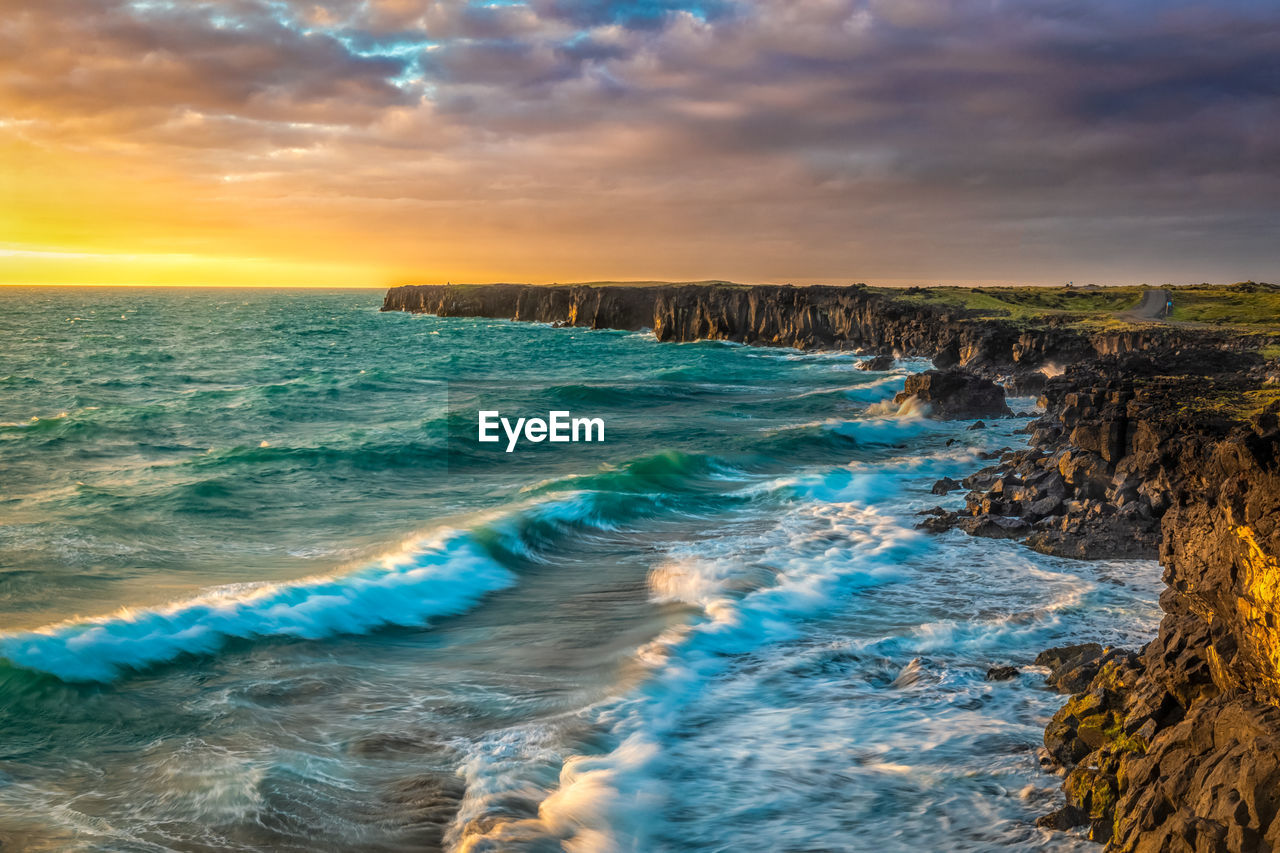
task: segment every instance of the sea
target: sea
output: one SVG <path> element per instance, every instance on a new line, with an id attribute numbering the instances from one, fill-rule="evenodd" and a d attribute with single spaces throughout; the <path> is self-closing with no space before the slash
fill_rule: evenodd
<path id="1" fill-rule="evenodd" d="M 0 288 L 0 850 L 9 851 L 767 851 L 1092 850 L 1082 836 L 1038 829 L 1033 820 L 1061 804 L 1060 777 L 1040 765 L 1042 727 L 1062 703 L 1032 662 L 1043 648 L 1086 640 L 1137 648 L 1156 632 L 1159 567 L 1151 561 L 1077 561 L 1041 555 L 1013 542 L 918 531 L 923 510 L 963 506 L 963 491 L 932 495 L 935 480 L 971 474 L 1002 449 L 1023 447 L 1035 400 L 1012 400 L 1023 416 L 971 423 L 934 421 L 892 399 L 927 361 L 901 358 L 886 372 L 858 370 L 859 354 L 748 347 L 724 342 L 658 343 L 651 334 L 381 312 L 377 290 Z M 479 410 L 531 417 L 558 410 L 605 421 L 604 442 L 481 444 L 475 441 Z M 1012 681 L 986 681 L 994 664 L 1021 668 Z"/>

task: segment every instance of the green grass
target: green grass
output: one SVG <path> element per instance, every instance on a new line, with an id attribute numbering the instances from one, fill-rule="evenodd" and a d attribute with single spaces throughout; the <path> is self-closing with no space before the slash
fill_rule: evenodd
<path id="1" fill-rule="evenodd" d="M 713 285 L 734 288 L 745 288 L 753 286 L 724 280 L 682 281 L 634 280 L 635 281 L 622 280 L 616 281 L 588 281 L 582 282 L 574 281 L 554 282 L 542 285 L 528 285 L 532 286 L 580 286 L 601 288 L 624 287 L 652 287 L 698 285 Z M 461 288 L 473 288 L 490 286 L 490 283 L 451 283 L 451 286 Z"/>
<path id="2" fill-rule="evenodd" d="M 1142 298 L 1142 287 L 1083 288 L 1049 287 L 934 287 L 930 288 L 871 288 L 876 291 L 900 300 L 941 307 L 968 310 L 978 317 L 1005 318 L 1024 321 L 1045 320 L 1056 317 L 1084 319 L 1105 319 L 1111 315 L 1135 307 Z"/>
<path id="3" fill-rule="evenodd" d="M 1123 313 L 1138 306 L 1147 287 L 1122 286 L 1101 288 L 1029 287 L 1003 287 L 872 288 L 877 292 L 907 302 L 968 311 L 975 317 L 1008 319 L 1023 322 L 1041 322 L 1056 319 L 1110 327 L 1132 324 Z M 1233 285 L 1203 285 L 1168 287 L 1174 307 L 1169 319 L 1172 323 L 1189 323 L 1239 329 L 1244 332 L 1280 332 L 1280 286 L 1246 282 Z M 1269 347 L 1272 357 L 1280 354 L 1280 347 Z"/>
<path id="4" fill-rule="evenodd" d="M 651 280 L 624 281 L 559 282 L 565 284 L 594 287 L 651 287 L 697 285 L 713 285 L 741 288 L 752 286 L 724 280 L 683 281 L 674 282 Z"/>
<path id="5" fill-rule="evenodd" d="M 1256 285 L 1251 282 L 1229 286 L 1202 285 L 1177 288 L 1172 291 L 1174 306 L 1170 319 L 1176 322 L 1188 322 L 1232 326 L 1247 326 L 1280 327 L 1280 287 L 1271 285 Z"/>

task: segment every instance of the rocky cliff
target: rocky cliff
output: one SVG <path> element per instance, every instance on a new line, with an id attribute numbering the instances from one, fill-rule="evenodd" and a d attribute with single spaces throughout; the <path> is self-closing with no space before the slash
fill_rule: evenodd
<path id="1" fill-rule="evenodd" d="M 1162 361 L 1140 358 L 1092 361 L 1046 383 L 1046 415 L 1032 427 L 1031 446 L 970 477 L 966 513 L 935 515 L 925 527 L 960 526 L 979 535 L 1015 536 L 1041 550 L 1078 556 L 1159 556 L 1167 587 L 1159 636 L 1138 654 L 1086 646 L 1051 651 L 1039 662 L 1051 667 L 1050 683 L 1073 696 L 1046 729 L 1045 745 L 1052 761 L 1064 769 L 1068 805 L 1043 821 L 1056 829 L 1088 824 L 1090 836 L 1116 851 L 1267 851 L 1280 849 L 1280 525 L 1280 398 L 1265 382 L 1267 368 L 1254 359 L 1205 350 Z"/>
<path id="2" fill-rule="evenodd" d="M 1038 369 L 1052 364 L 1078 362 L 1103 356 L 1142 351 L 1174 352 L 1188 345 L 1187 333 L 1165 328 L 1085 331 L 1064 320 L 1035 324 L 974 317 L 962 310 L 946 310 L 895 299 L 861 285 L 842 287 L 747 286 L 723 284 L 648 286 L 618 286 L 493 284 L 489 285 L 414 285 L 391 288 L 381 310 L 565 324 L 596 329 L 651 330 L 660 341 L 726 340 L 755 345 L 862 350 L 932 358 L 939 368 L 960 366 L 979 374 L 1013 380 L 1018 388 L 1036 389 L 1044 376 Z M 1192 335 L 1197 343 L 1210 333 Z M 1226 347 L 1230 341 L 1223 336 L 1217 343 Z"/>

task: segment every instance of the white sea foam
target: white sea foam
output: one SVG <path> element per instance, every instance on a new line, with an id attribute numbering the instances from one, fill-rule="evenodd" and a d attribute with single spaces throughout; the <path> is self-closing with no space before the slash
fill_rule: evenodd
<path id="1" fill-rule="evenodd" d="M 788 399 L 803 399 L 818 396 L 827 396 L 840 393 L 849 400 L 871 404 L 892 398 L 903 389 L 905 372 L 887 374 L 855 385 L 830 388 L 817 388 L 791 395 Z"/>
<path id="2" fill-rule="evenodd" d="M 1014 841 L 1006 832 L 1037 805 L 992 798 L 977 782 L 956 781 L 946 763 L 984 754 L 985 744 L 1037 735 L 1048 703 L 1038 691 L 1003 694 L 1014 702 L 981 712 L 995 688 L 983 680 L 986 662 L 1063 641 L 1079 628 L 1077 610 L 1105 608 L 1112 594 L 1119 614 L 1135 624 L 1134 639 L 1153 629 L 1149 618 L 1134 619 L 1134 591 L 1052 568 L 1063 561 L 1031 555 L 1015 545 L 962 537 L 931 537 L 913 531 L 913 513 L 933 500 L 920 485 L 973 467 L 980 447 L 957 447 L 816 471 L 759 484 L 755 489 L 790 497 L 791 505 L 766 529 L 734 533 L 669 552 L 650 572 L 649 589 L 656 603 L 688 605 L 696 615 L 636 651 L 636 672 L 621 685 L 622 695 L 584 710 L 577 722 L 598 734 L 561 738 L 573 725 L 516 727 L 478 744 L 463 770 L 469 789 L 451 838 L 460 852 L 560 848 L 575 853 L 676 850 L 699 846 L 738 849 L 813 845 L 847 830 L 850 808 L 863 828 L 908 845 L 910 829 L 877 813 L 875 803 L 899 790 L 929 792 L 946 821 L 962 815 L 955 831 L 981 849 Z M 816 646 L 813 625 L 871 595 L 896 602 L 868 620 L 884 619 L 884 632 Z M 951 427 L 908 416 L 848 424 L 861 438 L 908 439 Z M 984 757 L 983 772 L 1024 783 L 1026 750 Z M 832 780 L 860 793 L 862 806 L 823 799 Z M 596 743 L 608 731 L 611 745 L 601 754 L 573 754 L 570 743 Z M 763 801 L 807 821 L 787 820 L 784 836 Z M 1116 571 L 1155 575 L 1148 566 L 1116 565 Z M 531 818 L 528 805 L 511 811 L 512 799 L 539 805 Z M 831 679 L 811 676 L 828 668 L 841 673 Z M 998 429 L 971 439 L 1001 440 Z M 921 607 L 917 622 L 901 610 Z M 1052 797 L 1051 783 L 1033 796 Z M 867 750 L 858 741 L 873 731 Z"/>
<path id="3" fill-rule="evenodd" d="M 926 418 L 927 412 L 913 399 L 899 405 L 892 403 L 893 392 L 881 397 L 882 402 L 869 405 L 861 418 L 854 420 L 831 418 L 794 424 L 772 430 L 776 433 L 791 430 L 802 430 L 814 428 L 824 428 L 866 444 L 896 444 L 927 433 L 950 430 L 955 427 Z"/>
<path id="4" fill-rule="evenodd" d="M 239 584 L 216 588 L 196 597 L 153 608 L 125 608 L 110 616 L 71 620 L 29 632 L 0 634 L 0 655 L 14 665 L 55 675 L 65 681 L 111 681 L 125 671 L 140 669 L 184 655 L 211 653 L 233 638 L 289 637 L 315 639 L 341 634 L 358 634 L 389 626 L 420 627 L 432 619 L 469 610 L 482 596 L 514 584 L 514 576 L 486 554 L 466 532 L 450 531 L 417 542 L 371 566 L 349 573 L 276 584 Z"/>
<path id="5" fill-rule="evenodd" d="M 671 736 L 681 728 L 683 708 L 734 662 L 766 646 L 798 638 L 805 621 L 847 600 L 851 591 L 901 579 L 901 564 L 931 547 L 928 538 L 900 524 L 875 506 L 901 489 L 902 475 L 886 469 L 861 480 L 849 476 L 822 498 L 839 496 L 842 500 L 811 500 L 798 481 L 776 480 L 769 488 L 795 490 L 804 500 L 755 546 L 772 545 L 763 564 L 742 565 L 743 540 L 732 537 L 720 544 L 702 543 L 677 551 L 652 571 L 648 582 L 655 601 L 691 605 L 700 614 L 693 623 L 672 628 L 637 651 L 636 660 L 650 674 L 627 697 L 586 712 L 615 735 L 616 745 L 607 754 L 565 757 L 554 789 L 540 804 L 536 818 L 502 821 L 480 832 L 464 832 L 462 823 L 484 814 L 485 800 L 502 801 L 520 781 L 501 778 L 510 760 L 500 740 L 468 765 L 469 793 L 454 834 L 460 851 L 471 853 L 545 843 L 550 837 L 573 853 L 645 850 L 649 833 L 661 824 L 654 813 L 666 803 L 661 769 Z M 751 579 L 762 573 L 772 578 L 762 584 Z"/>

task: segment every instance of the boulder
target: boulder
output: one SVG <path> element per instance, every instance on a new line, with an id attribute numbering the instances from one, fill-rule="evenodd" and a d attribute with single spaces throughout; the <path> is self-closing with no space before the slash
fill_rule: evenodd
<path id="1" fill-rule="evenodd" d="M 945 495 L 952 491 L 961 488 L 962 484 L 958 481 L 948 477 L 936 481 L 932 488 L 933 495 Z"/>
<path id="2" fill-rule="evenodd" d="M 887 371 L 892 369 L 894 365 L 894 360 L 893 356 L 881 354 L 855 364 L 856 369 L 868 371 L 882 372 Z"/>
<path id="3" fill-rule="evenodd" d="M 928 406 L 931 416 L 942 419 L 963 419 L 983 417 L 1004 417 L 1012 414 L 1005 400 L 1004 390 L 994 382 L 960 370 L 931 370 L 907 377 L 905 390 L 895 397 L 895 403 L 902 404 L 913 397 Z"/>
<path id="4" fill-rule="evenodd" d="M 1036 665 L 1050 668 L 1050 672 L 1045 682 L 1061 692 L 1072 693 L 1085 689 L 1101 667 L 1105 653 L 1103 647 L 1097 643 L 1086 643 L 1049 649 L 1040 653 L 1035 660 Z"/>

